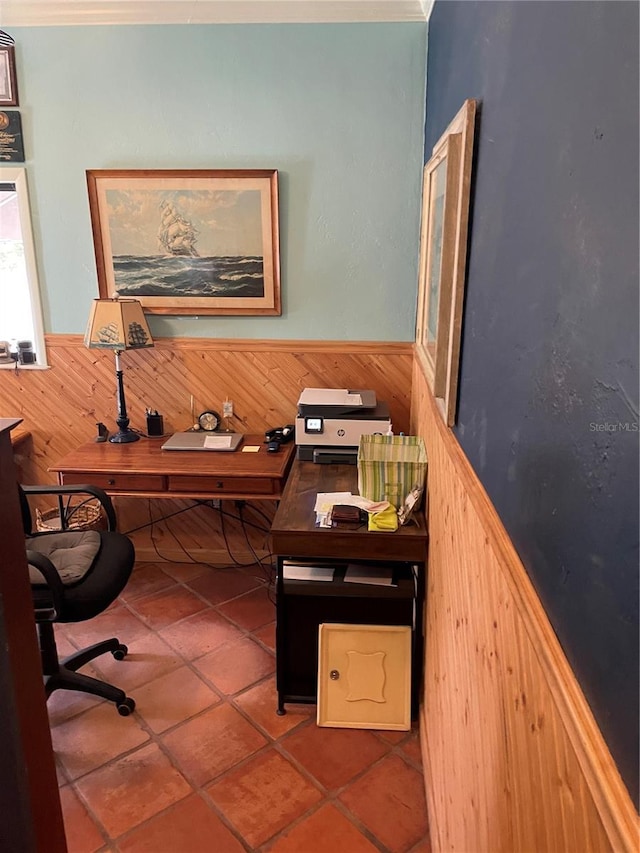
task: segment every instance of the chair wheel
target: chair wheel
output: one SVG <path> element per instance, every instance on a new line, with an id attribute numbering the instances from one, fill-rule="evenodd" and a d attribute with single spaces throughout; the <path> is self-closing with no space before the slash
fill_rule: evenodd
<path id="1" fill-rule="evenodd" d="M 131 698 L 127 697 L 119 704 L 117 706 L 118 713 L 122 716 L 128 716 L 132 713 L 135 708 L 135 701 Z"/>
<path id="2" fill-rule="evenodd" d="M 128 652 L 128 648 L 125 644 L 121 644 L 116 650 L 112 652 L 113 657 L 117 660 L 123 660 Z"/>

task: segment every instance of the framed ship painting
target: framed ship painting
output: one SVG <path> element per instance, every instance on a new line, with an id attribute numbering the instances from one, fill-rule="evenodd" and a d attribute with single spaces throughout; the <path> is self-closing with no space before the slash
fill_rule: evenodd
<path id="1" fill-rule="evenodd" d="M 156 314 L 277 315 L 281 314 L 278 209 L 278 175 L 276 170 L 92 170 L 86 172 L 100 297 L 136 297 L 146 312 Z"/>

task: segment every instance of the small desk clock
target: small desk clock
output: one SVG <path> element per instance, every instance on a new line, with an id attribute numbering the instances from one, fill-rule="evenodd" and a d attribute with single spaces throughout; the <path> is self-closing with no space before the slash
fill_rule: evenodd
<path id="1" fill-rule="evenodd" d="M 221 421 L 220 415 L 216 412 L 211 410 L 208 410 L 201 413 L 198 417 L 196 424 L 196 428 L 211 432 L 215 431 L 219 428 Z"/>

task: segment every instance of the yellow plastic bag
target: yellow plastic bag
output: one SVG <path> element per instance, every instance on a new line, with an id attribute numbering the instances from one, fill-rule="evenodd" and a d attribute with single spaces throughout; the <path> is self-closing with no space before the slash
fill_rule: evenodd
<path id="1" fill-rule="evenodd" d="M 368 526 L 368 531 L 382 531 L 391 532 L 397 530 L 398 526 L 398 518 L 395 506 L 391 505 L 384 510 L 369 515 Z"/>

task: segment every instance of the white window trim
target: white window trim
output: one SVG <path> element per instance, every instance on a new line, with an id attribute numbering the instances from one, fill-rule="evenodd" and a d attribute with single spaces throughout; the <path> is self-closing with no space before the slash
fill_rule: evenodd
<path id="1" fill-rule="evenodd" d="M 39 363 L 31 365 L 18 365 L 17 369 L 21 370 L 48 369 L 48 364 L 44 336 L 43 317 L 31 220 L 31 216 L 26 175 L 26 168 L 0 166 L 0 183 L 15 183 L 17 192 L 21 231 L 23 240 L 25 261 L 31 305 L 34 333 L 34 345 Z M 0 369 L 16 369 L 16 364 L 0 365 Z"/>

